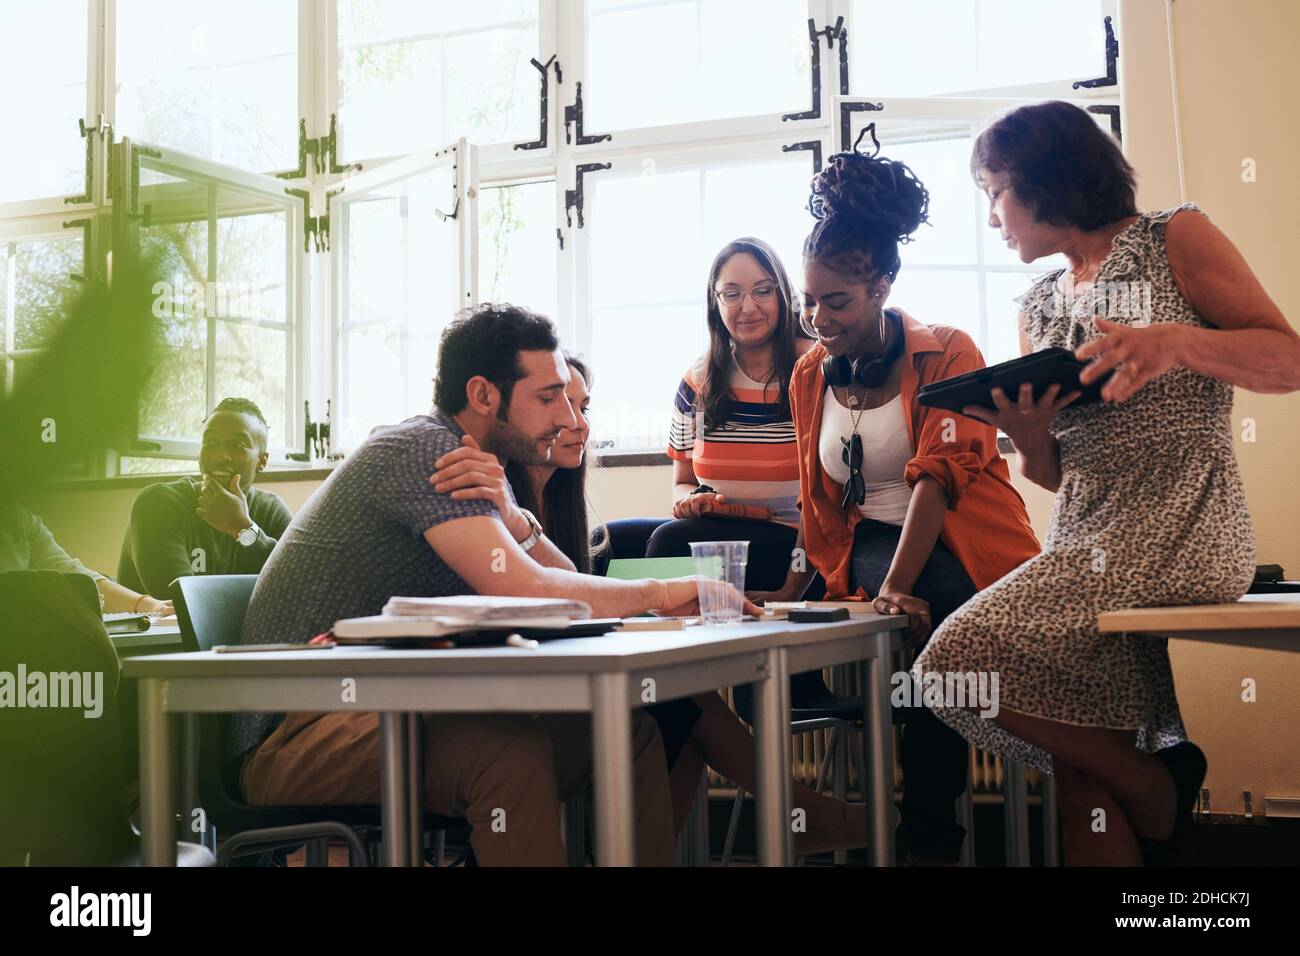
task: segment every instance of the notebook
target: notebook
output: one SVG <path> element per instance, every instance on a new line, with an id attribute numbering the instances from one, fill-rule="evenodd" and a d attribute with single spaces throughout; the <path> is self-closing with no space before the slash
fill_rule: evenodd
<path id="1" fill-rule="evenodd" d="M 591 618 L 591 606 L 584 602 L 566 599 L 479 595 L 459 595 L 444 597 L 392 597 L 383 608 L 383 616 L 402 617 L 407 616 L 456 619 L 465 622 L 509 622 L 510 626 L 531 620 L 545 619 L 549 622 Z"/>

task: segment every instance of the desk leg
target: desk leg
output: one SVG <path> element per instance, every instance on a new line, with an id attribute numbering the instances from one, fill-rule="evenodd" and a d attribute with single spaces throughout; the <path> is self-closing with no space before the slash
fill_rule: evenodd
<path id="1" fill-rule="evenodd" d="M 1027 788 L 1026 770 L 1023 764 L 1003 758 L 1004 825 L 1005 829 L 1006 863 L 1008 867 L 1030 867 Z"/>
<path id="2" fill-rule="evenodd" d="M 592 731 L 596 824 L 595 831 L 598 866 L 634 866 L 632 753 L 631 746 L 631 714 L 627 693 L 627 675 L 623 673 L 603 673 L 592 676 Z"/>
<path id="3" fill-rule="evenodd" d="M 419 712 L 404 715 L 407 727 L 406 734 L 406 762 L 407 805 L 409 816 L 410 848 L 411 858 L 408 865 L 421 868 L 425 863 L 423 809 L 424 749 L 423 722 Z"/>
<path id="4" fill-rule="evenodd" d="M 406 715 L 398 712 L 381 712 L 380 717 L 381 806 L 383 833 L 383 849 L 384 865 L 392 867 L 410 866 L 410 818 L 407 804 Z"/>
<path id="5" fill-rule="evenodd" d="M 755 723 L 758 862 L 760 866 L 782 867 L 789 865 L 792 851 L 792 837 L 790 804 L 792 767 L 791 751 L 789 683 L 785 648 L 773 648 L 767 652 L 767 677 L 757 684 L 755 699 Z"/>
<path id="6" fill-rule="evenodd" d="M 145 866 L 175 866 L 177 850 L 174 820 L 172 785 L 173 765 L 171 724 L 164 705 L 165 681 L 153 677 L 139 680 L 139 718 L 141 801 L 141 839 L 142 861 Z"/>
<path id="7" fill-rule="evenodd" d="M 199 786 L 200 734 L 198 714 L 184 714 L 180 716 L 181 732 L 181 749 L 180 753 L 181 775 L 182 840 L 207 845 L 208 824 L 202 832 L 194 833 L 195 809 L 200 809 Z"/>
<path id="8" fill-rule="evenodd" d="M 870 742 L 869 767 L 869 846 L 871 865 L 879 867 L 891 867 L 896 864 L 894 823 L 893 736 L 890 696 L 891 690 L 891 632 L 883 631 L 875 635 L 875 653 L 869 661 L 864 720 Z"/>

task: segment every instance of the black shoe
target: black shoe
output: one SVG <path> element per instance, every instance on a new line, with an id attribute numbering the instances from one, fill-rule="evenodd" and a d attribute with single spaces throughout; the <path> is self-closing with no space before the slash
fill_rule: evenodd
<path id="1" fill-rule="evenodd" d="M 1205 756 L 1198 746 L 1188 740 L 1156 752 L 1172 776 L 1176 790 L 1175 823 L 1169 838 L 1158 840 L 1138 837 L 1138 841 L 1145 866 L 1172 866 L 1181 855 L 1190 838 L 1193 812 L 1206 773 L 1207 765 Z"/>

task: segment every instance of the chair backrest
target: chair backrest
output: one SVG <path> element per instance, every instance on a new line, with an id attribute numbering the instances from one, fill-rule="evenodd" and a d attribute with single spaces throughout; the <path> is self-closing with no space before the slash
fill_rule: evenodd
<path id="1" fill-rule="evenodd" d="M 258 575 L 197 575 L 177 578 L 172 584 L 172 594 L 185 651 L 208 650 L 215 646 L 239 643 L 243 624 Z"/>
<path id="2" fill-rule="evenodd" d="M 118 861 L 134 844 L 126 801 L 117 700 L 119 663 L 100 616 L 97 595 L 92 607 L 66 575 L 51 571 L 18 571 L 0 574 L 0 672 L 7 673 L 13 692 L 25 694 L 25 707 L 6 707 L 0 720 L 0 779 L 3 783 L 3 810 L 0 814 L 0 861 L 22 865 L 103 865 Z"/>

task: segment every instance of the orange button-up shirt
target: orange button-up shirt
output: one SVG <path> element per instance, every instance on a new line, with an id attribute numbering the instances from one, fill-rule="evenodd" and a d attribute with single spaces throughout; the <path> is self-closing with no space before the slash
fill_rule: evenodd
<path id="1" fill-rule="evenodd" d="M 903 316 L 905 339 L 900 395 L 913 453 L 903 474 L 909 487 L 927 475 L 943 486 L 949 502 L 939 538 L 959 560 L 977 588 L 983 589 L 1038 553 L 1040 549 L 1021 497 L 1010 481 L 1008 465 L 998 452 L 995 427 L 947 410 L 922 406 L 916 401 L 919 387 L 972 371 L 986 365 L 978 349 L 968 334 L 952 327 L 924 325 L 896 308 Z M 870 598 L 862 589 L 849 593 L 854 528 L 862 516 L 856 506 L 841 507 L 843 488 L 826 474 L 819 461 L 819 441 L 827 384 L 821 368 L 827 351 L 819 343 L 797 361 L 791 378 L 790 399 L 799 453 L 801 517 L 808 560 L 826 581 L 828 599 Z"/>

